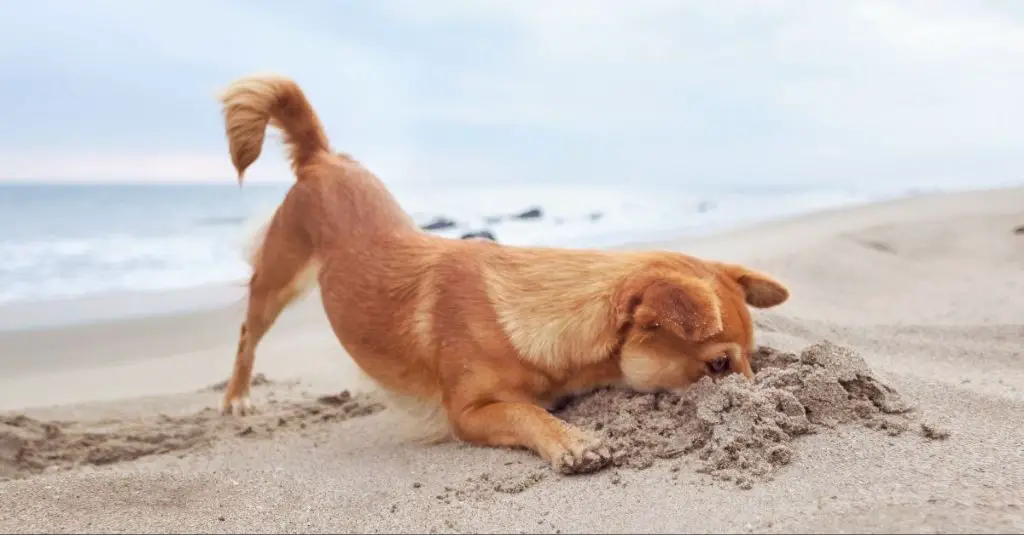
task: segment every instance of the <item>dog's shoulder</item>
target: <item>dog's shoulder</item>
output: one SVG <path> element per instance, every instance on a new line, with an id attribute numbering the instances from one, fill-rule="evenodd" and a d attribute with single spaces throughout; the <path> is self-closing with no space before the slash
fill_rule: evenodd
<path id="1" fill-rule="evenodd" d="M 615 312 L 612 299 L 617 283 L 608 255 L 604 253 L 535 248 L 502 247 L 477 256 L 477 262 L 489 305 L 493 308 L 503 333 L 522 359 L 544 370 L 558 372 L 590 364 L 607 356 L 615 341 Z"/>

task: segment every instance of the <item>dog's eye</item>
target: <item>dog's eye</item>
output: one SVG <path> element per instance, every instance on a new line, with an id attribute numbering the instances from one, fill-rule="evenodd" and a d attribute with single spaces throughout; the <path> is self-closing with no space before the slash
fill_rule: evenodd
<path id="1" fill-rule="evenodd" d="M 730 367 L 730 358 L 726 355 L 715 357 L 715 358 L 707 362 L 706 366 L 711 373 L 719 374 L 728 371 Z"/>

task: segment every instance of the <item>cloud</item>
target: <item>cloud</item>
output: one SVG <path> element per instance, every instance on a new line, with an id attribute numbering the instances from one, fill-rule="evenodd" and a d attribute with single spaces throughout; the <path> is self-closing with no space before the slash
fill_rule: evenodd
<path id="1" fill-rule="evenodd" d="M 14 120 L 0 123 L 0 153 L 53 154 L 75 165 L 0 156 L 0 174 L 13 174 L 6 162 L 19 159 L 18 174 L 32 177 L 77 173 L 86 179 L 119 168 L 124 176 L 230 178 L 213 91 L 239 75 L 271 69 L 294 76 L 306 89 L 337 147 L 352 152 L 388 181 L 575 181 L 579 182 L 857 184 L 988 182 L 1015 180 L 1024 160 L 1023 107 L 1017 103 L 1024 87 L 1024 7 L 992 1 L 857 1 L 821 3 L 775 0 L 725 0 L 717 2 L 565 0 L 555 3 L 538 0 L 381 0 L 363 3 L 305 0 L 287 4 L 265 0 L 219 2 L 100 0 L 88 2 L 40 1 L 4 4 L 0 35 L 0 86 L 20 103 L 4 110 Z M 269 148 L 252 173 L 267 179 L 288 179 L 278 151 Z"/>

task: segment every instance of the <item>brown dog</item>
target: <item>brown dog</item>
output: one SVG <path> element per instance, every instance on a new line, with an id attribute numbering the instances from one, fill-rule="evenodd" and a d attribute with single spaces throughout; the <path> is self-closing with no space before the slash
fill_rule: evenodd
<path id="1" fill-rule="evenodd" d="M 545 408 L 562 397 L 604 385 L 622 385 L 644 391 L 683 388 L 704 376 L 737 372 L 752 376 L 748 358 L 753 346 L 752 322 L 747 306 L 773 307 L 789 299 L 786 287 L 769 276 L 738 265 L 713 262 L 671 252 L 621 252 L 505 246 L 482 240 L 456 240 L 432 236 L 418 229 L 381 182 L 351 157 L 331 151 L 326 133 L 298 85 L 286 77 L 268 76 L 237 80 L 222 96 L 226 133 L 239 180 L 260 154 L 268 122 L 282 130 L 296 181 L 269 222 L 253 252 L 247 316 L 243 324 L 233 372 L 223 402 L 222 411 L 243 415 L 251 409 L 248 395 L 255 348 L 281 311 L 315 280 L 319 282 L 324 308 L 337 338 L 361 369 L 384 389 L 443 409 L 447 426 L 455 437 L 475 444 L 530 448 L 564 473 L 591 471 L 606 464 L 610 454 L 595 438 L 553 416 Z"/>

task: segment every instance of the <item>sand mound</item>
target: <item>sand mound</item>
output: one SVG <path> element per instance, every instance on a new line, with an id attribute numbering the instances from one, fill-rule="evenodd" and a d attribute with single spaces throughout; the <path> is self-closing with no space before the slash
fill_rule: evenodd
<path id="1" fill-rule="evenodd" d="M 150 455 L 185 451 L 207 446 L 215 441 L 235 437 L 269 436 L 279 431 L 295 430 L 300 431 L 319 423 L 334 422 L 378 412 L 384 406 L 368 398 L 352 396 L 347 390 L 340 394 L 293 402 L 271 402 L 258 412 L 243 419 L 223 417 L 213 409 L 182 417 L 159 416 L 134 420 L 114 420 L 94 422 L 41 421 L 20 414 L 0 415 L 0 480 L 23 478 L 50 469 L 62 469 L 85 465 L 103 465 L 128 461 Z"/>
<path id="2" fill-rule="evenodd" d="M 738 376 L 731 376 L 717 382 L 705 378 L 680 395 L 668 393 L 643 394 L 607 389 L 579 399 L 568 405 L 559 415 L 566 420 L 604 436 L 615 453 L 615 465 L 639 469 L 650 467 L 656 460 L 690 456 L 698 461 L 697 470 L 748 488 L 758 479 L 770 477 L 778 468 L 790 463 L 796 456 L 792 442 L 796 437 L 829 429 L 842 424 L 859 424 L 897 436 L 912 426 L 911 407 L 892 389 L 875 378 L 861 356 L 854 352 L 826 341 L 809 346 L 799 355 L 762 347 L 751 358 L 756 377 L 751 383 Z M 933 426 L 919 425 L 920 433 L 927 438 L 944 439 L 948 433 Z"/>

